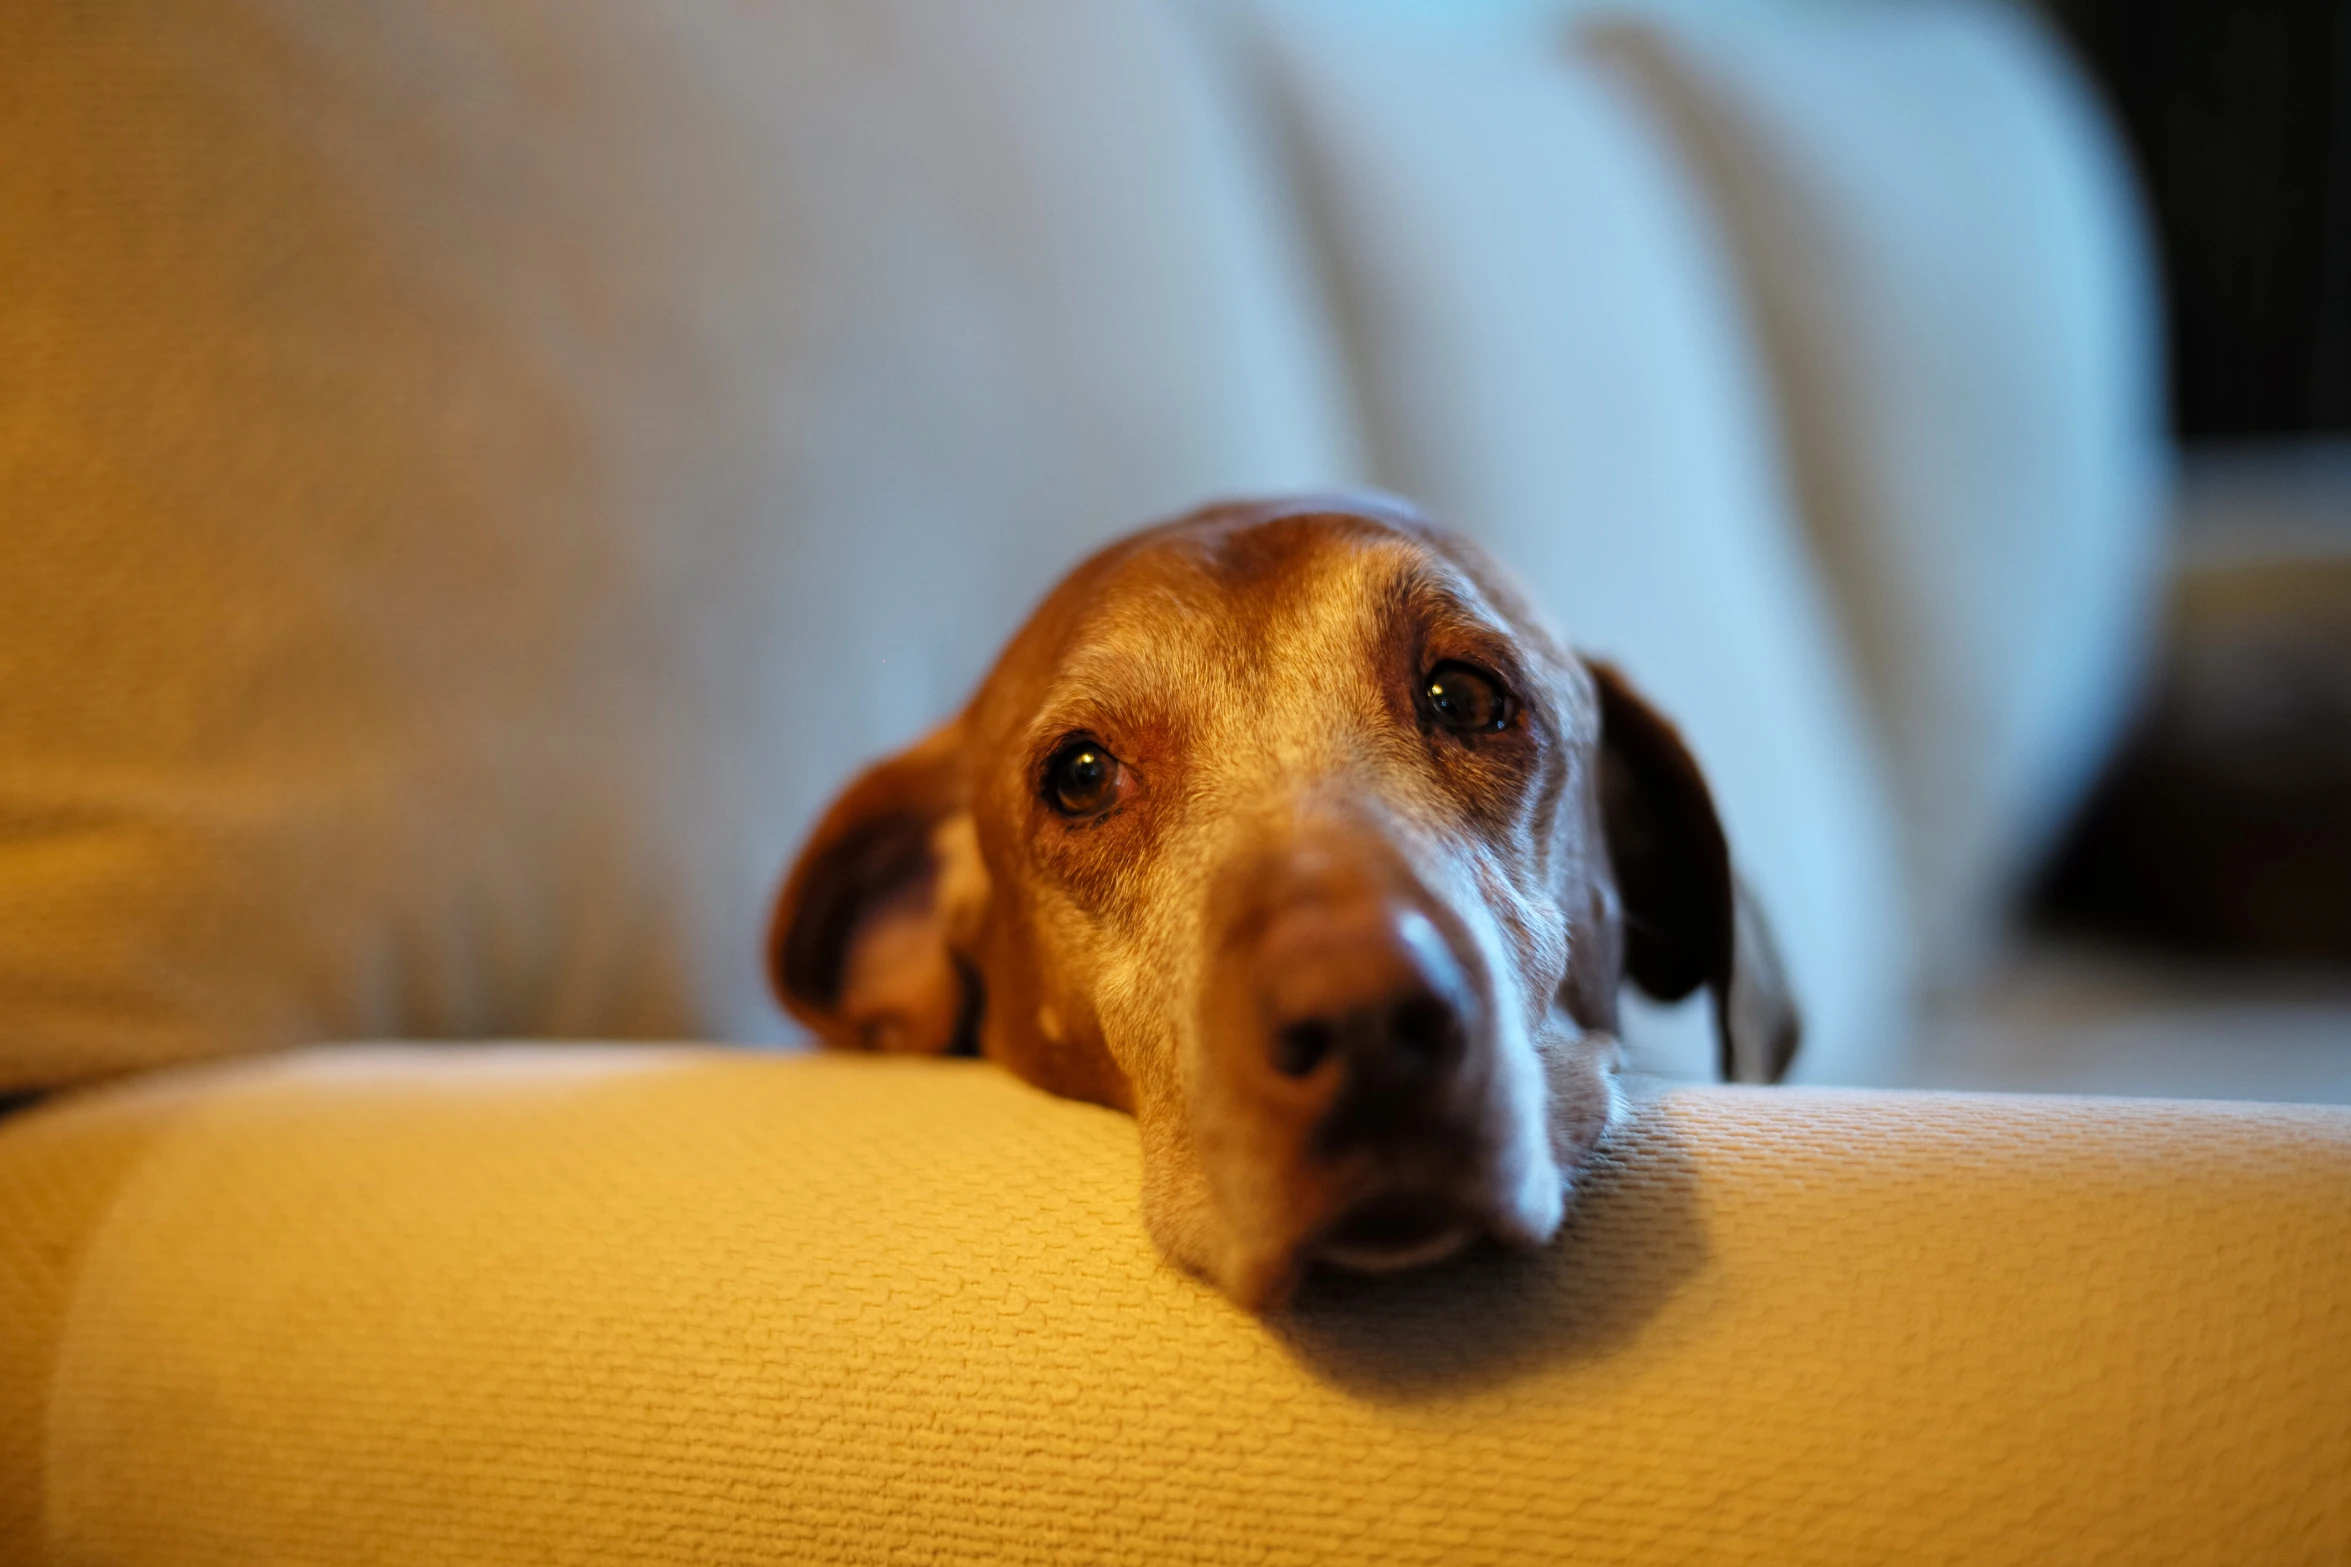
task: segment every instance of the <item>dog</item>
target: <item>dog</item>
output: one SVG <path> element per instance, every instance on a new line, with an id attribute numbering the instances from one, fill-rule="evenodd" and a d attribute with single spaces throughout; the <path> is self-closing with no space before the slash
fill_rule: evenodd
<path id="1" fill-rule="evenodd" d="M 854 780 L 820 820 L 780 889 L 767 952 L 786 1009 L 832 1049 L 986 1056 L 1046 1091 L 1131 1112 L 1141 1133 L 1144 1223 L 1163 1254 L 1255 1312 L 1278 1308 L 1314 1264 L 1381 1272 L 1434 1262 L 1481 1238 L 1530 1249 L 1554 1237 L 1576 1172 L 1618 1116 L 1618 991 L 1623 978 L 1662 1001 L 1710 988 L 1727 1078 L 1775 1082 L 1794 1056 L 1799 1024 L 1767 927 L 1735 875 L 1705 780 L 1676 732 L 1612 666 L 1571 655 L 1480 551 L 1391 497 L 1350 494 L 1215 505 L 1109 545 L 1075 568 L 1016 633 L 961 714 Z"/>

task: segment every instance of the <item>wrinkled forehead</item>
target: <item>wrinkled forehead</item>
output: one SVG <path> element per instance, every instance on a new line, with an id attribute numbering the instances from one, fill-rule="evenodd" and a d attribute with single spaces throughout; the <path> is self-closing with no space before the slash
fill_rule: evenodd
<path id="1" fill-rule="evenodd" d="M 1028 727 L 1035 735 L 1090 726 L 1159 731 L 1218 712 L 1272 724 L 1334 721 L 1374 711 L 1433 659 L 1463 659 L 1492 669 L 1527 695 L 1556 684 L 1563 657 L 1512 596 L 1440 539 L 1363 516 L 1319 514 L 1228 524 L 1195 524 L 1161 531 L 1073 578 L 1050 607 L 1057 634 L 1032 686 Z M 1570 732 L 1584 727 L 1577 713 L 1554 714 Z"/>

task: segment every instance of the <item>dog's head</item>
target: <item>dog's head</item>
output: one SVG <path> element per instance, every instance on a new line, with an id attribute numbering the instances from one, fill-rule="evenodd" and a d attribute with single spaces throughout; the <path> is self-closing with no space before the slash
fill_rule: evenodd
<path id="1" fill-rule="evenodd" d="M 1163 1250 L 1253 1308 L 1278 1301 L 1312 1260 L 1379 1269 L 1428 1261 L 1480 1236 L 1538 1245 L 1559 1226 L 1566 1179 L 1612 1115 L 1617 989 L 1623 976 L 1667 1000 L 1712 987 L 1729 1076 L 1775 1078 L 1794 1049 L 1795 1025 L 1760 925 L 1739 893 L 1704 781 L 1674 732 L 1611 670 L 1567 654 L 1486 560 L 1395 501 L 1353 497 L 1215 507 L 1111 546 L 1076 568 L 1017 634 L 961 716 L 855 781 L 821 821 L 782 890 L 770 950 L 783 1001 L 830 1046 L 871 1050 L 985 1053 L 1043 1088 L 1134 1112 L 1144 1145 L 1144 1217 Z"/>

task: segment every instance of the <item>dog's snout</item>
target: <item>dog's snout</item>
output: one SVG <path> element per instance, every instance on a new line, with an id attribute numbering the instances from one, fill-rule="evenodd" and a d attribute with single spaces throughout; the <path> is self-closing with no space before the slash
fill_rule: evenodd
<path id="1" fill-rule="evenodd" d="M 1475 1011 L 1462 968 L 1426 914 L 1379 896 L 1363 896 L 1341 902 L 1307 902 L 1282 914 L 1268 929 L 1259 956 L 1269 1063 L 1284 1078 L 1304 1080 L 1327 1076 L 1360 1090 L 1406 1096 L 1439 1082 L 1458 1068 L 1469 1045 L 1470 1024 Z"/>

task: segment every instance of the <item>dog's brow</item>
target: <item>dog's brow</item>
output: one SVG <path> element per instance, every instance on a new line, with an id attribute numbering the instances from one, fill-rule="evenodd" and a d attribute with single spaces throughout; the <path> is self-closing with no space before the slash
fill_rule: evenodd
<path id="1" fill-rule="evenodd" d="M 1464 659 L 1486 666 L 1524 696 L 1534 688 L 1528 658 L 1511 623 L 1468 573 L 1417 540 L 1384 539 L 1341 550 L 1309 550 L 1289 558 L 1306 569 L 1238 586 L 1217 571 L 1153 570 L 1130 592 L 1108 595 L 1061 655 L 1027 728 L 1027 747 L 1041 755 L 1072 732 L 1094 732 L 1110 744 L 1174 741 L 1210 693 L 1230 684 L 1237 661 L 1279 659 L 1288 648 L 1284 627 L 1332 626 L 1368 614 L 1377 644 L 1429 661 Z M 1261 581 L 1273 590 L 1251 610 L 1235 613 Z"/>
<path id="2" fill-rule="evenodd" d="M 1499 635 L 1503 621 L 1471 580 L 1439 555 L 1415 549 L 1396 569 L 1388 584 L 1387 599 L 1397 608 L 1426 623 L 1445 621 L 1480 627 Z"/>
<path id="3" fill-rule="evenodd" d="M 1181 680 L 1181 670 L 1165 667 L 1170 662 L 1112 640 L 1090 643 L 1071 652 L 1049 682 L 1027 731 L 1031 749 L 1049 747 L 1071 732 L 1094 732 L 1114 746 L 1140 733 L 1166 734 L 1182 725 L 1181 704 L 1168 701 L 1166 693 L 1170 680 Z"/>
<path id="4" fill-rule="evenodd" d="M 1415 639 L 1434 656 L 1472 659 L 1486 664 L 1522 693 L 1529 686 L 1529 671 L 1515 631 L 1471 580 L 1442 561 L 1425 557 L 1409 563 L 1391 582 L 1386 609 L 1414 633 Z"/>

